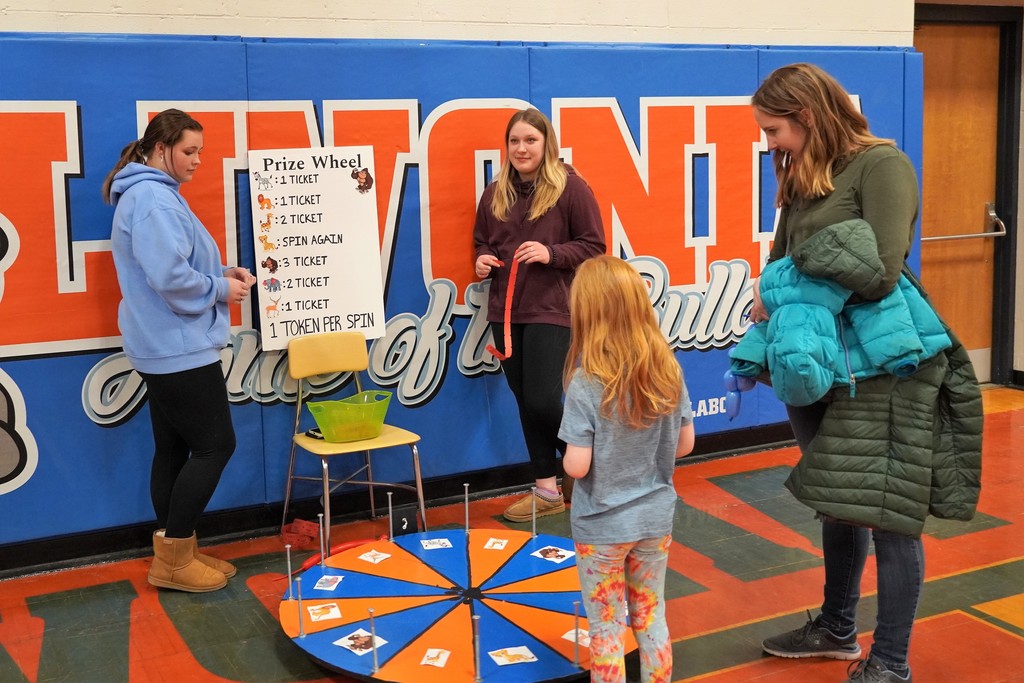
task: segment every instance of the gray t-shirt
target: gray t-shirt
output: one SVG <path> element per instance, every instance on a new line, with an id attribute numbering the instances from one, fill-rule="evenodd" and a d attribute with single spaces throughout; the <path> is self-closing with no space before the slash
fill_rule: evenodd
<path id="1" fill-rule="evenodd" d="M 679 405 L 674 413 L 661 418 L 645 429 L 633 429 L 613 419 L 605 419 L 599 413 L 603 388 L 597 381 L 577 370 L 567 390 L 559 437 L 570 445 L 592 448 L 592 462 L 588 474 L 576 482 L 572 498 L 571 521 L 573 540 L 589 544 L 613 544 L 663 536 L 671 533 L 677 495 L 672 480 L 680 427 L 692 423 L 692 412 L 687 389 L 684 381 Z"/>

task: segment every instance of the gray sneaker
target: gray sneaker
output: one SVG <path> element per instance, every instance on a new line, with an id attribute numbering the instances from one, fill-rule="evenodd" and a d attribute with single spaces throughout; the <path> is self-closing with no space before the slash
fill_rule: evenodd
<path id="1" fill-rule="evenodd" d="M 820 616 L 812 619 L 808 610 L 808 622 L 801 628 L 766 639 L 762 643 L 763 650 L 769 654 L 787 658 L 806 658 L 817 657 L 844 660 L 854 660 L 860 657 L 861 651 L 855 631 L 844 637 L 838 636 L 819 624 Z"/>
<path id="2" fill-rule="evenodd" d="M 867 659 L 851 663 L 848 669 L 848 679 L 843 683 L 911 683 L 912 678 L 908 668 L 904 677 L 889 669 L 878 659 L 873 656 Z"/>

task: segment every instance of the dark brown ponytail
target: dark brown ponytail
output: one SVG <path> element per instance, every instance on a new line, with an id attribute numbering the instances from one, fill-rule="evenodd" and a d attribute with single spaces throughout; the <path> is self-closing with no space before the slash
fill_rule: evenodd
<path id="1" fill-rule="evenodd" d="M 131 142 L 123 148 L 119 159 L 104 181 L 101 191 L 104 201 L 109 204 L 111 200 L 110 193 L 113 180 L 117 173 L 129 163 L 134 162 L 145 164 L 159 141 L 172 148 L 181 138 L 184 130 L 203 131 L 202 125 L 188 114 L 178 109 L 168 109 L 159 113 L 150 121 L 142 138 Z"/>

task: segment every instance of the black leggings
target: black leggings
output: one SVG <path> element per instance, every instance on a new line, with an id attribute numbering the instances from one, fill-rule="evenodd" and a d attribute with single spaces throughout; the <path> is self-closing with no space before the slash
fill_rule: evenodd
<path id="1" fill-rule="evenodd" d="M 172 374 L 151 374 L 139 373 L 146 382 L 155 447 L 151 473 L 151 497 L 158 525 L 166 529 L 165 536 L 172 538 L 190 538 L 194 532 L 197 522 L 213 495 L 225 466 L 235 449 L 236 443 L 221 362 Z"/>
<path id="2" fill-rule="evenodd" d="M 557 476 L 558 472 L 556 451 L 564 453 L 566 443 L 557 438 L 562 416 L 562 374 L 570 338 L 570 328 L 549 324 L 511 324 L 512 356 L 501 363 L 504 374 L 517 402 L 523 431 L 535 478 L 540 479 Z M 495 346 L 504 353 L 504 329 L 502 323 L 491 323 Z"/>

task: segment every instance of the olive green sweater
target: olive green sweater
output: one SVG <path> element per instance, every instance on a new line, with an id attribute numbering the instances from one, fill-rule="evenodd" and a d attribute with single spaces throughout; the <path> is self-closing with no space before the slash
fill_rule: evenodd
<path id="1" fill-rule="evenodd" d="M 901 151 L 889 145 L 879 145 L 854 155 L 833 178 L 834 191 L 825 197 L 797 201 L 782 210 L 769 260 L 773 261 L 790 253 L 804 241 L 826 227 L 860 217 L 874 228 L 879 253 L 884 269 L 884 277 L 869 289 L 856 292 L 850 303 L 856 303 L 860 300 L 877 300 L 889 293 L 897 282 L 912 242 L 914 226 L 918 211 L 919 195 L 917 178 L 909 158 Z"/>

